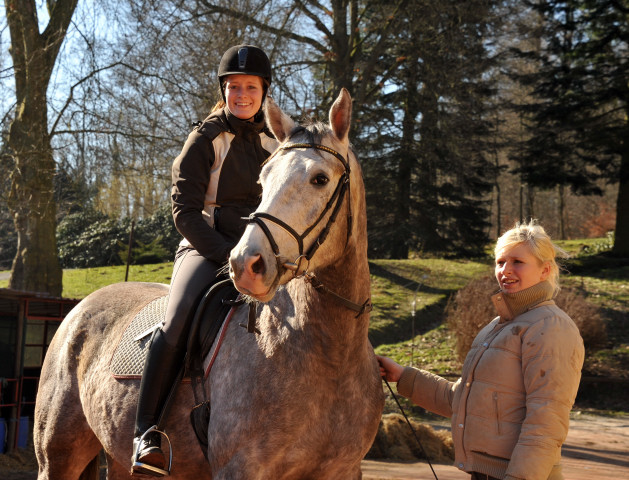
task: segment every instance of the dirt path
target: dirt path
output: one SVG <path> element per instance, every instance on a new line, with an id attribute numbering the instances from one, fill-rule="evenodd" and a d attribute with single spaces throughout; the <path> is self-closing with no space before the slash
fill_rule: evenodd
<path id="1" fill-rule="evenodd" d="M 562 449 L 562 461 L 565 480 L 576 480 L 629 479 L 629 416 L 621 418 L 611 418 L 585 415 L 581 415 L 570 421 L 570 428 L 567 439 Z M 434 475 L 427 463 L 399 463 L 364 460 L 363 465 L 363 480 L 402 480 L 433 479 Z M 432 465 L 439 480 L 469 480 L 469 476 L 451 465 Z"/>

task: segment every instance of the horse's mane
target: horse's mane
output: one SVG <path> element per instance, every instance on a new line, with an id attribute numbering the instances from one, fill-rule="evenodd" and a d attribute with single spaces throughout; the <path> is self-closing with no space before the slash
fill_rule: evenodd
<path id="1" fill-rule="evenodd" d="M 312 121 L 303 125 L 298 125 L 291 131 L 286 140 L 286 142 L 294 141 L 294 138 L 301 135 L 305 136 L 305 140 L 300 140 L 300 143 L 306 143 L 319 144 L 324 136 L 330 133 L 331 129 L 325 124 L 321 122 L 312 122 Z M 264 167 L 271 159 L 275 155 L 271 155 L 262 164 Z M 317 150 L 316 154 L 321 155 Z"/>

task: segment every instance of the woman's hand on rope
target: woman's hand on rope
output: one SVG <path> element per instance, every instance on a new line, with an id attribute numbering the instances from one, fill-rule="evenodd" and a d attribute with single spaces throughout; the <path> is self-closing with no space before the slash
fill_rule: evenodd
<path id="1" fill-rule="evenodd" d="M 376 355 L 380 368 L 380 373 L 383 378 L 390 382 L 398 382 L 400 378 L 404 368 L 391 359 L 387 357 L 381 356 Z"/>

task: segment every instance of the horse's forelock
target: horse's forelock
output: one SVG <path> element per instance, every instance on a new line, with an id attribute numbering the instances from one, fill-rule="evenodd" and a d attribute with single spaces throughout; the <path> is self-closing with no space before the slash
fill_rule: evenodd
<path id="1" fill-rule="evenodd" d="M 329 135 L 331 132 L 330 128 L 326 125 L 320 122 L 313 122 L 306 124 L 297 126 L 291 133 L 288 140 L 292 140 L 303 135 L 306 137 L 304 143 L 314 143 L 319 144 L 325 136 Z"/>

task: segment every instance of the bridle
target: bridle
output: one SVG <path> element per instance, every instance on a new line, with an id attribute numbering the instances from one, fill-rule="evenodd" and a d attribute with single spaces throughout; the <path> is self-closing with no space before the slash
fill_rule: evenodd
<path id="1" fill-rule="evenodd" d="M 338 215 L 344 198 L 350 187 L 350 165 L 341 154 L 334 150 L 321 144 L 307 143 L 292 143 L 278 148 L 267 162 L 280 151 L 295 149 L 305 149 L 312 148 L 324 151 L 333 155 L 343 164 L 344 170 L 330 199 L 316 220 L 301 234 L 279 218 L 265 212 L 254 212 L 247 219 L 249 223 L 254 223 L 261 227 L 269 242 L 277 261 L 279 271 L 284 268 L 294 271 L 296 276 L 307 272 L 310 260 L 326 239 L 332 226 Z M 274 223 L 282 228 L 294 238 L 298 245 L 299 254 L 294 262 L 281 262 L 279 248 L 264 220 Z M 325 216 L 332 209 L 331 214 L 326 225 L 312 245 L 304 253 L 304 240 L 319 224 Z M 347 242 L 351 234 L 351 207 L 348 211 L 348 219 Z M 307 263 L 305 269 L 301 270 L 301 264 L 304 259 Z"/>
<path id="2" fill-rule="evenodd" d="M 322 211 L 315 221 L 300 234 L 292 227 L 280 219 L 266 212 L 255 212 L 245 218 L 249 224 L 257 224 L 261 228 L 268 240 L 277 262 L 278 274 L 284 269 L 292 270 L 295 277 L 303 276 L 312 283 L 316 289 L 322 290 L 336 298 L 347 307 L 359 312 L 359 316 L 365 311 L 371 310 L 371 304 L 369 300 L 362 304 L 357 304 L 341 297 L 328 289 L 315 278 L 314 274 L 308 271 L 310 261 L 318 249 L 325 241 L 339 213 L 345 197 L 350 191 L 350 166 L 348 161 L 338 152 L 333 149 L 321 144 L 311 143 L 291 143 L 278 148 L 267 161 L 271 160 L 279 152 L 294 149 L 314 149 L 323 151 L 334 156 L 342 163 L 344 170 L 331 197 Z M 294 262 L 282 262 L 279 248 L 264 220 L 274 223 L 283 229 L 294 238 L 297 243 L 299 254 Z M 304 240 L 319 224 L 330 210 L 331 213 L 325 226 L 319 235 L 308 249 L 304 252 Z M 348 201 L 347 228 L 346 245 L 350 238 L 352 227 L 351 201 Z M 306 262 L 305 268 L 302 269 L 302 261 Z"/>

